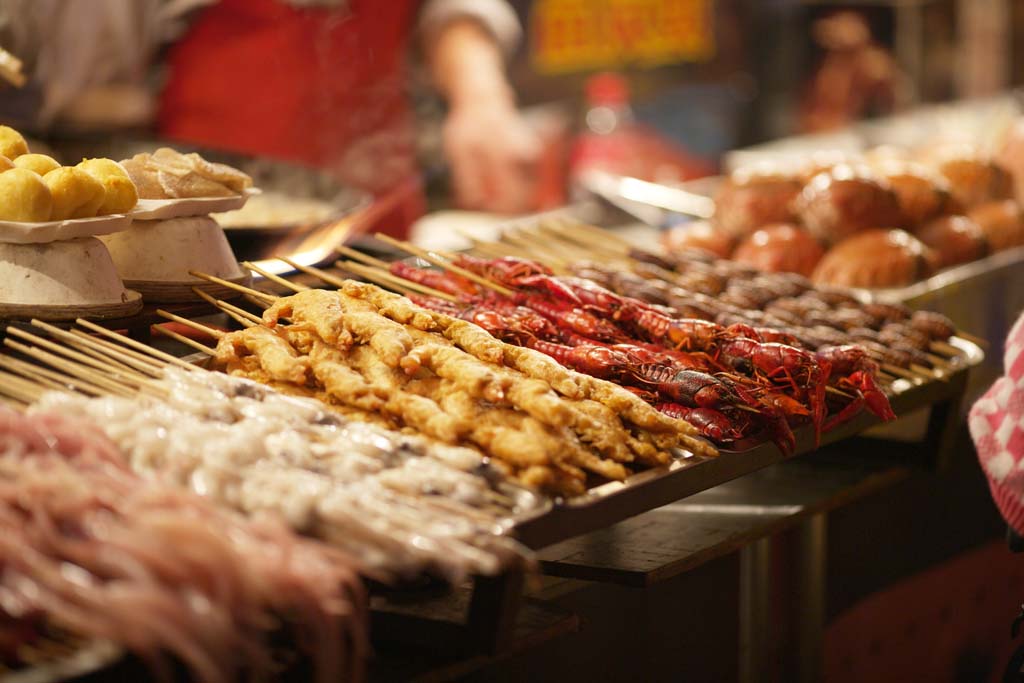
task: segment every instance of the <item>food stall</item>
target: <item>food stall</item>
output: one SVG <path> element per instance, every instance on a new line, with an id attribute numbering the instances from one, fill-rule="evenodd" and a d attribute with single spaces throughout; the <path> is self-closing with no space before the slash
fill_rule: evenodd
<path id="1" fill-rule="evenodd" d="M 1017 299 L 1024 231 L 1010 168 L 977 149 L 934 150 L 921 122 L 969 116 L 960 108 L 843 132 L 841 149 L 821 139 L 794 139 L 730 154 L 721 177 L 657 183 L 597 169 L 573 177 L 579 193 L 565 206 L 471 230 L 446 245 L 388 235 L 389 195 L 356 190 L 330 173 L 283 161 L 144 137 L 50 139 L 43 149 L 8 125 L 0 129 L 0 681 L 198 680 L 680 680 L 819 680 L 871 672 L 872 651 L 850 666 L 826 630 L 848 626 L 835 604 L 856 604 L 855 582 L 889 567 L 860 546 L 866 568 L 835 565 L 844 514 L 904 523 L 890 497 L 962 472 L 966 402 L 993 378 Z M 991 132 L 1012 101 L 1001 100 L 976 118 Z M 991 531 L 991 515 L 970 513 L 963 534 Z M 551 2 L 552 22 L 575 6 Z"/>

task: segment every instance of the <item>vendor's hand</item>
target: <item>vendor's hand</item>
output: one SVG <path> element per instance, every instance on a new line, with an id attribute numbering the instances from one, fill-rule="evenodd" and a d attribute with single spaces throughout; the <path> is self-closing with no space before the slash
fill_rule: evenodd
<path id="1" fill-rule="evenodd" d="M 541 152 L 541 141 L 511 102 L 485 100 L 465 102 L 453 106 L 445 123 L 443 134 L 444 150 L 452 170 L 455 201 L 462 208 L 484 210 L 505 213 L 520 213 L 533 209 L 536 183 L 536 168 Z"/>

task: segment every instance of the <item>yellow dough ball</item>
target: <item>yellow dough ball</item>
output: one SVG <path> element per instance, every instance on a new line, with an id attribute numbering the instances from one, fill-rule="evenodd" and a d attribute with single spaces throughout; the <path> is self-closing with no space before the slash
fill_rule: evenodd
<path id="1" fill-rule="evenodd" d="M 42 176 L 60 167 L 60 163 L 48 155 L 31 153 L 19 156 L 12 162 L 15 167 L 27 169 L 35 172 Z"/>
<path id="2" fill-rule="evenodd" d="M 53 205 L 51 220 L 61 220 L 94 217 L 105 200 L 105 191 L 102 183 L 83 171 L 73 167 L 61 167 L 46 174 L 43 178 L 53 197 Z"/>
<path id="3" fill-rule="evenodd" d="M 139 196 L 136 186 L 124 168 L 116 162 L 107 158 L 84 159 L 77 167 L 97 180 L 105 187 L 105 199 L 99 208 L 97 215 L 102 215 L 126 213 L 136 206 Z"/>
<path id="4" fill-rule="evenodd" d="M 0 155 L 0 172 L 8 170 L 15 167 L 14 163 L 7 157 L 3 155 Z"/>
<path id="5" fill-rule="evenodd" d="M 0 173 L 0 220 L 34 222 L 40 222 L 49 220 L 52 208 L 52 199 L 50 191 L 39 175 L 26 169 L 15 168 Z"/>
<path id="6" fill-rule="evenodd" d="M 7 157 L 12 160 L 21 155 L 28 153 L 28 147 L 26 142 L 22 135 L 16 130 L 8 126 L 0 125 L 0 154 Z"/>

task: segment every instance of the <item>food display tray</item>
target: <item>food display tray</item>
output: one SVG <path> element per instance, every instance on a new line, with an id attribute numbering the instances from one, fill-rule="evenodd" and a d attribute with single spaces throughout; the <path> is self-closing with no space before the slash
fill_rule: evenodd
<path id="1" fill-rule="evenodd" d="M 0 221 L 0 242 L 19 244 L 37 244 L 110 234 L 123 231 L 130 227 L 132 218 L 125 214 L 113 214 L 105 216 L 58 221 L 32 222 Z"/>
<path id="2" fill-rule="evenodd" d="M 515 535 L 527 546 L 537 549 L 611 525 L 630 517 L 714 487 L 779 462 L 788 458 L 774 444 L 766 442 L 743 451 L 721 450 L 717 458 L 681 457 L 669 466 L 640 472 L 621 482 L 611 482 L 592 489 L 582 496 L 553 504 L 551 508 L 523 520 L 516 525 Z M 966 389 L 970 371 L 984 360 L 985 354 L 977 345 L 959 338 L 953 338 L 949 342 L 962 352 L 958 362 L 944 379 L 915 384 L 902 378 L 893 383 L 890 399 L 894 411 L 901 416 L 930 406 L 932 410 L 922 452 L 940 458 L 946 455 L 959 406 Z M 820 445 L 824 446 L 853 436 L 881 423 L 879 419 L 865 411 L 846 423 L 822 435 Z M 816 450 L 813 429 L 808 425 L 795 431 L 797 445 L 793 457 Z"/>
<path id="3" fill-rule="evenodd" d="M 207 215 L 211 213 L 224 212 L 239 209 L 244 206 L 250 196 L 261 193 L 258 188 L 248 188 L 241 194 L 223 197 L 197 197 L 162 199 L 139 199 L 137 205 L 130 214 L 134 220 L 163 220 L 182 217 L 189 217 Z"/>

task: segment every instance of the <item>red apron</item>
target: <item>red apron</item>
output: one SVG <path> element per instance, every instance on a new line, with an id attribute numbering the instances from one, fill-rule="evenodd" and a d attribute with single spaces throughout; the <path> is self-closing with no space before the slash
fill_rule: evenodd
<path id="1" fill-rule="evenodd" d="M 414 123 L 407 100 L 406 66 L 417 2 L 413 0 L 350 0 L 344 9 L 296 8 L 274 0 L 222 0 L 201 14 L 186 36 L 170 50 L 169 79 L 162 97 L 159 125 L 163 136 L 207 146 L 305 163 L 327 169 L 345 181 L 384 196 L 415 175 Z"/>

